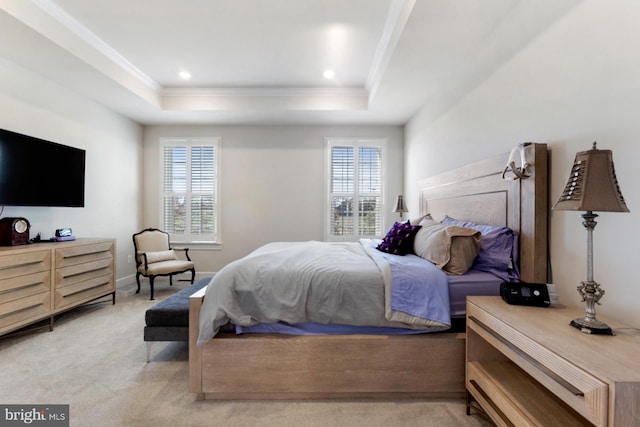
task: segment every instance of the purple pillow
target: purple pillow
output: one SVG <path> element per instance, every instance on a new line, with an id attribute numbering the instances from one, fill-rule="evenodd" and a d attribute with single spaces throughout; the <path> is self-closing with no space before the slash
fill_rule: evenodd
<path id="1" fill-rule="evenodd" d="M 413 243 L 416 234 L 421 227 L 421 225 L 411 225 L 409 220 L 405 223 L 401 223 L 395 222 L 386 235 L 381 243 L 377 247 L 378 250 L 397 255 L 404 255 L 413 253 Z"/>
<path id="2" fill-rule="evenodd" d="M 519 280 L 519 272 L 517 268 L 518 262 L 518 235 L 511 229 L 506 227 L 478 224 L 471 222 L 460 221 L 447 216 L 441 222 L 447 225 L 456 225 L 481 231 L 480 247 L 478 255 L 472 267 L 474 269 L 491 273 L 505 281 L 510 281 Z"/>

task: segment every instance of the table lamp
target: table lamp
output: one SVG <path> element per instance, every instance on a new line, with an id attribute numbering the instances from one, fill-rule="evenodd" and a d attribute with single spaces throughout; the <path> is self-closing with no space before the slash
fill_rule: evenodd
<path id="1" fill-rule="evenodd" d="M 400 214 L 400 219 L 402 222 L 403 213 L 404 213 L 408 212 L 404 200 L 403 195 L 399 195 L 397 196 L 396 205 L 394 211 Z"/>
<path id="2" fill-rule="evenodd" d="M 606 292 L 593 279 L 593 230 L 597 224 L 595 219 L 598 215 L 593 211 L 610 212 L 629 212 L 621 193 L 615 173 L 611 150 L 598 150 L 594 141 L 592 150 L 577 152 L 568 181 L 559 199 L 552 209 L 557 210 L 587 211 L 581 215 L 584 220 L 583 224 L 587 231 L 587 278 L 576 288 L 586 304 L 586 317 L 572 320 L 570 324 L 585 333 L 614 335 L 610 327 L 605 323 L 597 320 L 595 306 Z"/>

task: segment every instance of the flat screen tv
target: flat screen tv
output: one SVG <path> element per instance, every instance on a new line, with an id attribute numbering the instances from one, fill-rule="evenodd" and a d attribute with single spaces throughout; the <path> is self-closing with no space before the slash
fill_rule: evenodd
<path id="1" fill-rule="evenodd" d="M 85 173 L 85 150 L 75 148 L 6 130 L 0 129 L 0 206 L 42 206 L 65 207 L 84 207 Z"/>

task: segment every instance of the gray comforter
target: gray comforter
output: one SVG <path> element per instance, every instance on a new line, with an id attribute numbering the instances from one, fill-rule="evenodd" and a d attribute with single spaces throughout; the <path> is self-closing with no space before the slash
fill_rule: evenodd
<path id="1" fill-rule="evenodd" d="M 369 240 L 357 243 L 299 242 L 271 243 L 226 266 L 213 277 L 207 289 L 200 315 L 200 330 L 198 344 L 202 344 L 215 336 L 221 326 L 230 321 L 237 325 L 248 326 L 258 323 L 271 323 L 279 321 L 290 323 L 310 322 L 359 326 L 387 326 L 417 329 L 446 328 L 447 324 L 424 317 L 415 318 L 404 313 L 394 313 L 390 299 L 392 282 L 391 268 L 380 252 L 376 250 Z M 448 290 L 444 289 L 447 295 L 444 302 L 448 311 Z"/>

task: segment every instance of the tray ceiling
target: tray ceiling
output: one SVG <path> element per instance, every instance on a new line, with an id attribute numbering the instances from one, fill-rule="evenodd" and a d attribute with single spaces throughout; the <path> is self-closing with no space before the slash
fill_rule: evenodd
<path id="1" fill-rule="evenodd" d="M 184 123 L 306 124 L 325 123 L 348 124 L 405 124 L 419 108 L 437 118 L 575 5 L 578 0 L 485 0 L 481 2 L 424 0 L 189 0 L 174 1 L 142 0 L 0 0 L 0 54 L 3 58 L 65 86 L 143 124 Z M 334 78 L 324 78 L 324 70 L 333 70 Z M 187 71 L 191 77 L 185 81 L 178 73 Z"/>

